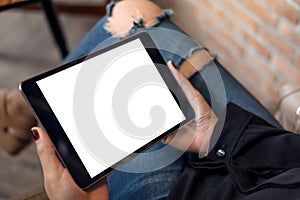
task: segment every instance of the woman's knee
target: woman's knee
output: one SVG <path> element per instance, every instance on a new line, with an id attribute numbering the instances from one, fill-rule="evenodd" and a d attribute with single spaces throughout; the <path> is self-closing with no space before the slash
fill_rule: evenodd
<path id="1" fill-rule="evenodd" d="M 163 10 L 158 6 L 152 2 L 147 0 L 122 0 L 124 1 L 117 2 L 114 6 L 108 19 L 105 27 L 109 32 L 116 36 L 121 36 L 126 34 L 132 27 L 134 23 L 138 25 L 148 27 L 156 23 L 157 19 L 155 18 L 160 15 Z"/>

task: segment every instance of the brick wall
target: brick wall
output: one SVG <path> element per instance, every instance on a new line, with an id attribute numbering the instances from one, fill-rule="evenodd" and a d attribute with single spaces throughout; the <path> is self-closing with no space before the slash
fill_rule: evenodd
<path id="1" fill-rule="evenodd" d="M 157 3 L 164 7 L 171 7 L 175 12 L 174 21 L 200 43 L 210 49 L 212 53 L 218 54 L 221 61 L 230 72 L 256 97 L 270 110 L 273 112 L 276 108 L 278 100 L 278 89 L 283 84 L 288 82 L 300 84 L 300 0 L 161 0 Z"/>

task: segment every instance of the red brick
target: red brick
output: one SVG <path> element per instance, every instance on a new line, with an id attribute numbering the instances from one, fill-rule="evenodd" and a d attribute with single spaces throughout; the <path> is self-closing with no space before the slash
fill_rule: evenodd
<path id="1" fill-rule="evenodd" d="M 223 29 L 222 29 L 218 31 L 218 36 L 222 38 L 225 44 L 227 44 L 228 48 L 228 51 L 239 56 L 243 54 L 244 50 L 243 46 L 237 41 L 237 35 L 233 35 Z"/>
<path id="2" fill-rule="evenodd" d="M 263 84 L 260 87 L 263 94 L 263 98 L 262 102 L 265 107 L 272 113 L 275 113 L 277 108 L 278 104 L 277 104 L 279 100 L 279 95 L 275 88 L 274 90 L 273 83 L 271 82 Z"/>
<path id="3" fill-rule="evenodd" d="M 271 82 L 268 83 L 262 84 L 261 87 L 262 90 L 268 98 L 274 100 L 272 101 L 277 101 L 279 99 L 279 95 L 275 88 L 271 86 L 274 84 Z"/>
<path id="4" fill-rule="evenodd" d="M 277 78 L 275 72 L 269 67 L 265 65 L 260 65 L 260 68 L 258 69 L 258 73 L 261 73 L 259 74 L 263 77 L 260 78 L 264 79 L 262 80 L 268 82 L 273 83 L 276 79 Z"/>
<path id="5" fill-rule="evenodd" d="M 260 80 L 260 76 L 256 71 L 255 69 L 251 68 L 245 66 L 245 67 L 240 70 L 244 72 L 244 76 L 248 78 L 247 79 L 246 81 L 250 83 L 255 84 L 255 85 L 260 83 L 261 82 Z"/>
<path id="6" fill-rule="evenodd" d="M 254 55 L 255 54 L 249 54 L 251 55 L 247 55 L 248 62 L 251 62 L 251 65 L 256 68 L 256 73 L 258 73 L 259 74 L 262 81 L 260 82 L 271 82 L 271 83 L 275 81 L 276 77 L 276 73 L 274 71 L 271 67 L 269 63 L 263 62 L 259 57 Z"/>
<path id="7" fill-rule="evenodd" d="M 281 33 L 290 39 L 291 41 L 292 42 L 299 46 L 300 46 L 300 33 L 297 32 L 296 27 L 297 26 L 292 25 L 292 24 L 285 20 L 281 20 L 278 27 L 279 32 Z"/>
<path id="8" fill-rule="evenodd" d="M 291 21 L 291 22 L 296 24 L 298 21 L 298 13 L 299 11 L 284 0 L 265 0 L 267 4 L 267 5 L 272 7 L 278 12 L 285 17 Z"/>
<path id="9" fill-rule="evenodd" d="M 284 77 L 287 82 L 296 83 L 296 84 L 300 84 L 300 70 L 295 67 L 297 66 L 292 65 L 290 62 L 283 58 L 278 56 L 277 56 L 275 57 L 274 58 L 274 64 L 277 68 L 279 73 Z"/>
<path id="10" fill-rule="evenodd" d="M 285 57 L 289 57 L 289 58 L 293 57 L 294 54 L 293 49 L 283 38 L 285 38 L 281 36 L 274 30 L 271 31 L 271 30 L 264 27 L 263 27 L 261 31 L 261 34 L 264 40 L 266 40 L 269 44 L 277 49 L 279 53 L 283 54 Z"/>
<path id="11" fill-rule="evenodd" d="M 218 35 L 209 34 L 207 35 L 208 43 L 208 48 L 214 52 L 212 53 L 215 53 L 221 56 L 221 57 L 225 55 L 227 56 L 228 54 L 228 48 L 222 39 L 218 37 Z"/>
<path id="12" fill-rule="evenodd" d="M 194 7 L 197 8 L 197 13 L 200 13 L 196 15 L 191 15 L 196 18 L 197 18 L 202 21 L 204 26 L 206 25 L 215 26 L 215 25 L 217 21 L 215 17 L 213 11 L 212 13 L 213 7 L 210 1 L 205 0 L 202 2 L 201 0 L 201 4 L 200 6 L 198 1 L 193 1 L 194 3 Z M 186 14 L 185 15 L 181 15 L 185 18 Z"/>
<path id="13" fill-rule="evenodd" d="M 260 75 L 261 81 L 262 82 L 272 82 L 276 79 L 276 75 L 274 71 L 269 64 L 270 63 L 260 58 L 258 54 L 257 56 L 255 53 L 248 52 L 246 56 L 245 54 L 245 61 L 248 65 L 249 67 L 253 68 L 253 69 L 256 73 Z"/>
<path id="14" fill-rule="evenodd" d="M 223 9 L 217 6 L 215 6 L 214 9 L 214 13 L 219 20 L 219 24 L 220 23 L 224 26 L 225 26 L 229 29 L 234 30 L 236 29 L 236 25 L 233 20 L 229 17 L 229 13 L 227 12 Z"/>
<path id="15" fill-rule="evenodd" d="M 201 8 L 199 7 L 201 7 L 205 9 L 210 10 L 213 8 L 213 4 L 211 3 L 214 3 L 210 0 L 197 0 L 195 1 L 193 0 L 188 1 L 193 4 L 193 6 Z M 186 6 L 186 1 L 181 1 L 184 7 L 185 4 Z"/>
<path id="16" fill-rule="evenodd" d="M 247 14 L 240 4 L 239 1 L 231 1 L 225 0 L 227 6 L 229 10 L 227 11 L 232 14 L 234 19 L 233 23 L 239 23 L 239 26 L 243 28 L 248 27 L 252 30 L 255 31 L 257 31 L 259 27 L 258 22 L 251 16 L 250 16 L 248 12 Z"/>
<path id="17" fill-rule="evenodd" d="M 268 6 L 262 5 L 261 0 L 245 0 L 240 2 L 245 3 L 245 5 L 249 10 L 250 8 L 251 12 L 258 16 L 263 21 L 274 26 L 275 26 L 277 21 L 277 17 L 275 13 L 270 10 Z"/>
<path id="18" fill-rule="evenodd" d="M 295 62 L 298 69 L 300 68 L 300 53 L 296 58 L 296 62 Z M 300 0 L 299 0 L 299 1 L 300 1 Z"/>
<path id="19" fill-rule="evenodd" d="M 250 45 L 254 47 L 259 54 L 260 54 L 267 59 L 271 58 L 270 57 L 270 50 L 264 45 L 253 36 L 248 33 L 244 31 L 243 33 L 243 37 L 245 41 L 246 41 L 248 45 L 246 46 Z"/>

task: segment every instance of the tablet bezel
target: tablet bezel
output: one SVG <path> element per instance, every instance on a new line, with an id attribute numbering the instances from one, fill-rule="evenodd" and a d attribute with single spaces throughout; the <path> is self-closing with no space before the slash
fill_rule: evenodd
<path id="1" fill-rule="evenodd" d="M 132 154 L 121 160 L 119 162 L 103 171 L 99 174 L 92 178 L 90 176 L 63 129 L 40 89 L 36 82 L 40 80 L 76 65 L 84 61 L 92 58 L 136 39 L 140 39 L 147 52 L 169 89 L 186 118 L 184 121 L 178 124 L 166 132 L 157 137 L 133 153 L 138 153 L 142 152 L 161 140 L 174 130 L 176 130 L 180 126 L 190 121 L 194 118 L 194 112 L 189 102 L 178 84 L 166 64 L 159 51 L 156 47 L 149 34 L 145 32 L 141 32 L 137 34 L 122 40 L 110 46 L 103 48 L 58 67 L 54 69 L 36 76 L 20 83 L 19 88 L 28 102 L 31 106 L 36 116 L 39 120 L 51 139 L 62 162 L 68 169 L 71 175 L 80 188 L 86 188 L 104 177 L 115 169 L 121 166 L 133 158 Z"/>

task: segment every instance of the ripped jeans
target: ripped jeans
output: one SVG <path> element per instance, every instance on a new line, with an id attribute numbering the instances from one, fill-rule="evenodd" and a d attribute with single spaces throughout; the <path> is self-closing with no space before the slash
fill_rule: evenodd
<path id="1" fill-rule="evenodd" d="M 190 56 L 194 51 L 199 50 L 206 49 L 195 41 L 188 36 L 180 29 L 173 23 L 171 22 L 170 18 L 173 14 L 173 11 L 170 9 L 166 9 L 162 10 L 161 14 L 154 19 L 150 26 L 146 27 L 144 23 L 143 18 L 133 19 L 132 23 L 131 28 L 125 32 L 120 36 L 113 35 L 112 33 L 107 30 L 107 24 L 110 17 L 115 4 L 113 0 L 111 3 L 107 5 L 107 15 L 103 17 L 95 27 L 91 30 L 89 34 L 69 56 L 65 60 L 65 62 L 94 51 L 119 41 L 124 38 L 137 33 L 144 31 L 148 32 L 162 55 L 162 56 L 166 62 L 172 60 L 175 66 L 178 67 L 184 59 Z"/>
<path id="2" fill-rule="evenodd" d="M 149 27 L 145 27 L 141 18 L 133 21 L 132 26 L 123 36 L 116 36 L 107 30 L 107 21 L 116 2 L 112 2 L 107 7 L 108 12 L 87 35 L 76 48 L 63 62 L 67 62 L 98 49 L 111 44 L 140 31 L 146 31 L 150 34 L 161 53 L 165 61 L 172 60 L 175 66 L 179 67 L 183 60 L 190 56 L 194 51 L 204 49 L 204 47 L 200 45 L 189 37 L 177 26 L 170 21 L 172 10 L 164 10 Z M 275 126 L 280 127 L 278 123 L 268 111 L 241 85 L 221 66 L 214 57 L 208 62 L 197 72 L 190 77 L 190 81 L 212 107 L 219 117 L 224 113 L 227 102 L 231 101 L 245 109 L 259 116 Z M 168 166 L 152 172 L 142 173 L 130 173 L 119 171 L 115 171 L 107 177 L 110 199 L 165 199 L 188 162 L 189 154 L 184 154 L 180 158 Z M 164 145 L 160 143 L 147 150 L 152 152 Z"/>

